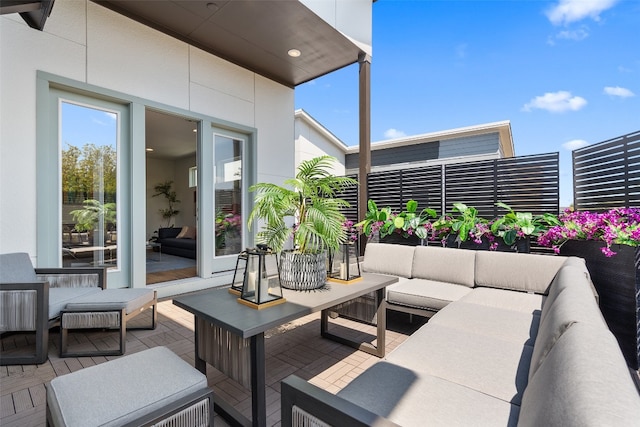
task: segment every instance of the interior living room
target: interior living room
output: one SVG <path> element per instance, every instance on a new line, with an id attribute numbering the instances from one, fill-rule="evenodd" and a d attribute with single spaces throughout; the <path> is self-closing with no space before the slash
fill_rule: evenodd
<path id="1" fill-rule="evenodd" d="M 197 121 L 148 108 L 145 113 L 146 155 L 146 258 L 146 284 L 153 284 L 197 276 L 197 228 L 196 224 L 197 182 Z"/>

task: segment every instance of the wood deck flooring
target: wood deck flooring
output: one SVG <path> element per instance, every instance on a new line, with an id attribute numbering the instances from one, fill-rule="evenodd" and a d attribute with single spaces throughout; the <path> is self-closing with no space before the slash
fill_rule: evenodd
<path id="1" fill-rule="evenodd" d="M 269 426 L 280 426 L 280 381 L 291 374 L 295 374 L 333 393 L 338 392 L 354 378 L 379 359 L 375 357 L 320 337 L 320 314 L 316 313 L 268 331 L 266 335 L 267 371 L 267 413 Z M 59 335 L 55 327 L 50 332 L 49 360 L 42 365 L 0 366 L 0 425 L 4 427 L 45 426 L 46 384 L 55 377 L 116 358 L 110 357 L 58 358 Z M 193 316 L 168 300 L 158 303 L 158 327 L 154 330 L 136 330 L 127 332 L 126 355 L 157 346 L 165 346 L 193 365 L 194 355 Z M 250 392 L 209 365 L 207 371 L 208 382 L 217 396 L 223 396 L 249 417 L 250 410 Z M 390 351 L 402 342 L 416 329 L 424 323 L 424 319 L 414 317 L 414 323 L 410 322 L 408 316 L 402 313 L 389 312 L 385 351 Z M 114 347 L 117 342 L 116 334 L 96 331 L 69 334 L 76 348 Z M 340 318 L 330 321 L 339 334 L 362 334 L 369 337 L 375 337 L 375 327 Z M 12 335 L 2 338 L 2 351 L 11 351 L 11 347 L 20 347 L 29 342 L 30 336 Z M 135 318 L 131 323 L 149 322 L 149 317 L 143 313 Z M 214 421 L 216 426 L 227 426 L 226 422 L 217 415 Z"/>

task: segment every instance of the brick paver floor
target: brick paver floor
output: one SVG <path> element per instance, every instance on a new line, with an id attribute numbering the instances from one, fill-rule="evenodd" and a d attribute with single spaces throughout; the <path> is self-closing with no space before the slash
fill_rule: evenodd
<path id="1" fill-rule="evenodd" d="M 335 394 L 379 358 L 320 337 L 320 314 L 316 313 L 268 331 L 266 335 L 267 371 L 267 413 L 269 426 L 280 426 L 280 381 L 291 374 L 295 374 Z M 58 358 L 59 333 L 55 327 L 50 332 L 49 360 L 42 365 L 0 366 L 0 425 L 6 427 L 45 426 L 45 408 L 46 392 L 45 385 L 55 377 L 116 358 L 106 357 Z M 171 299 L 158 303 L 158 325 L 156 329 L 131 331 L 127 333 L 126 355 L 156 346 L 165 346 L 193 365 L 194 361 L 193 315 L 173 305 Z M 208 382 L 217 396 L 223 396 L 249 417 L 251 392 L 210 366 L 207 370 Z M 415 317 L 411 323 L 407 314 L 389 312 L 385 351 L 390 351 L 402 342 L 426 320 Z M 97 331 L 83 331 L 70 334 L 75 346 L 87 348 L 108 346 L 113 347 L 116 343 L 116 333 Z M 340 318 L 331 321 L 332 326 L 341 334 L 363 334 L 369 337 L 375 337 L 375 327 Z M 2 338 L 3 351 L 26 345 L 32 338 L 28 335 L 9 335 Z M 134 319 L 135 323 L 149 321 L 149 317 L 144 313 Z M 228 424 L 217 415 L 214 424 L 222 427 Z"/>

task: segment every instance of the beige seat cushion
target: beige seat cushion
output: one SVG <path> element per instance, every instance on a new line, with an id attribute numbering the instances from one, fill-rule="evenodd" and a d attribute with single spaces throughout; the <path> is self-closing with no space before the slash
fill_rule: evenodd
<path id="1" fill-rule="evenodd" d="M 492 288 L 476 287 L 473 291 L 461 298 L 460 302 L 483 305 L 489 307 L 493 307 L 528 314 L 540 314 L 541 309 L 546 297 L 543 295 Z"/>
<path id="2" fill-rule="evenodd" d="M 428 321 L 431 327 L 438 325 L 470 332 L 492 338 L 496 338 L 516 344 L 533 346 L 536 338 L 540 318 L 539 313 L 527 313 L 491 307 L 485 305 L 473 304 L 458 301 L 439 312 Z"/>
<path id="3" fill-rule="evenodd" d="M 207 379 L 204 375 L 174 353 L 164 347 L 157 347 L 76 371 L 53 379 L 47 389 L 47 402 L 56 426 L 120 426 L 164 407 L 171 403 L 207 387 Z"/>
<path id="4" fill-rule="evenodd" d="M 388 419 L 401 426 L 515 426 L 518 418 L 519 406 L 508 403 L 485 394 L 440 378 L 382 361 L 365 371 L 338 393 L 339 396 Z"/>
<path id="5" fill-rule="evenodd" d="M 387 302 L 391 304 L 395 304 L 435 311 L 440 310 L 453 301 L 455 302 L 473 290 L 465 286 L 431 280 L 417 279 L 407 279 L 387 287 Z"/>
<path id="6" fill-rule="evenodd" d="M 431 320 L 407 340 L 386 356 L 385 360 L 395 364 L 441 378 L 513 404 L 519 405 L 522 393 L 527 383 L 532 347 L 490 337 L 476 333 L 472 330 L 468 331 L 432 324 Z M 440 315 L 436 313 L 432 319 Z"/>

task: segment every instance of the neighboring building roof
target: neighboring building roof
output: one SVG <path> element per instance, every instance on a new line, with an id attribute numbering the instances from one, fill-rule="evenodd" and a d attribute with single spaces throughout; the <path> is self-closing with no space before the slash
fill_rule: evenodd
<path id="1" fill-rule="evenodd" d="M 511 130 L 510 121 L 507 120 L 503 121 L 477 125 L 410 136 L 371 143 L 371 151 L 384 149 L 446 140 L 448 139 L 480 135 L 492 133 L 499 133 L 500 147 L 504 157 L 511 157 L 515 156 L 515 152 Z M 359 153 L 359 146 L 352 146 L 347 148 L 346 154 Z"/>
<path id="2" fill-rule="evenodd" d="M 376 142 L 371 144 L 371 151 L 379 150 L 446 140 L 456 138 L 481 135 L 494 133 L 498 133 L 501 152 L 504 157 L 515 157 L 515 152 L 511 129 L 510 120 L 496 122 L 465 127 L 411 136 Z M 359 146 L 348 146 L 341 140 L 304 110 L 299 108 L 294 115 L 296 119 L 302 120 L 322 135 L 335 146 L 343 150 L 345 154 L 354 154 L 359 152 Z"/>
<path id="3" fill-rule="evenodd" d="M 303 109 L 299 109 L 295 111 L 294 116 L 295 119 L 299 119 L 305 122 L 319 133 L 335 146 L 339 148 L 346 153 L 348 146 L 341 140 L 309 114 Z"/>

